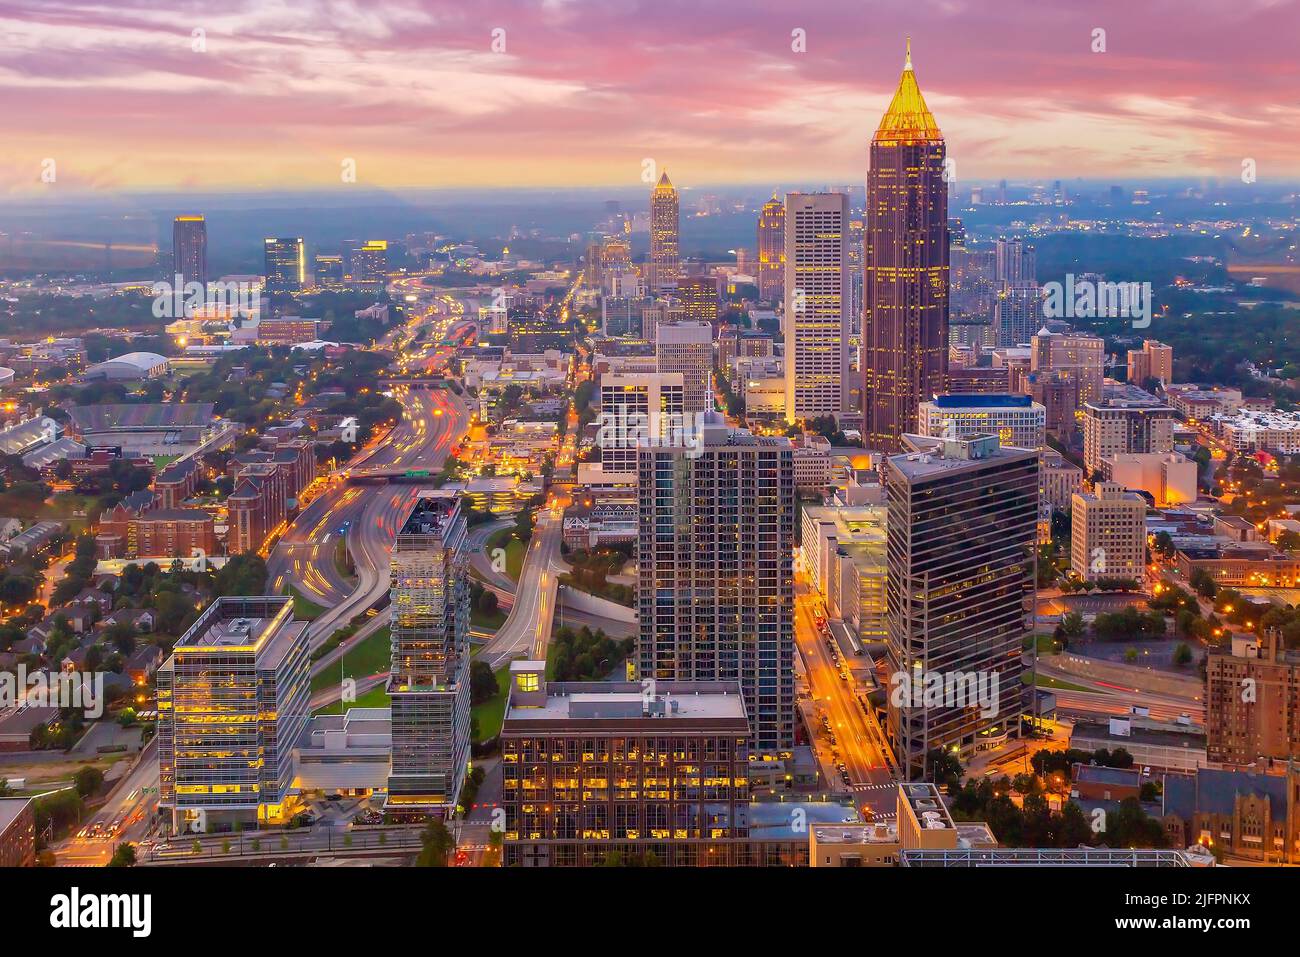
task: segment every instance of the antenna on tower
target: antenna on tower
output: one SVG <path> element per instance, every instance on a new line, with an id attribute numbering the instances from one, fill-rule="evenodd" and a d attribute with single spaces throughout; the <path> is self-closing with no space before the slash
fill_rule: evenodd
<path id="1" fill-rule="evenodd" d="M 910 47 L 910 34 L 906 39 L 906 53 L 904 70 L 912 70 L 912 65 Z"/>

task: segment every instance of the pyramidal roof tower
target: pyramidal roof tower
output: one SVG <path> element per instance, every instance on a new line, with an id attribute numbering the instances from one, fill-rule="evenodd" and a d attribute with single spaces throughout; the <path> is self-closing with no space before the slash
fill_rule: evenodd
<path id="1" fill-rule="evenodd" d="M 935 119 L 926 104 L 916 79 L 911 60 L 909 37 L 907 41 L 905 62 L 898 86 L 889 107 L 882 117 L 873 139 L 876 143 L 920 143 L 940 140 L 942 136 Z"/>
<path id="2" fill-rule="evenodd" d="M 916 432 L 918 404 L 946 391 L 948 360 L 948 184 L 945 172 L 946 146 L 938 126 L 921 93 L 912 65 L 909 39 L 906 59 L 896 91 L 870 143 L 864 230 L 862 348 L 864 438 L 868 447 L 894 453 L 902 449 L 902 435 Z"/>

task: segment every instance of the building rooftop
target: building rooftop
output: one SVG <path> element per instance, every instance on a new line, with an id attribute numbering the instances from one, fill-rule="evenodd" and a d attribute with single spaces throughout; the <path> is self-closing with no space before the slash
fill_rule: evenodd
<path id="1" fill-rule="evenodd" d="M 1032 397 L 1026 394 L 992 394 L 950 393 L 936 396 L 931 403 L 937 408 L 1032 408 L 1034 404 Z"/>
<path id="2" fill-rule="evenodd" d="M 459 501 L 456 491 L 447 489 L 431 489 L 420 491 L 398 534 L 405 535 L 438 536 L 443 534 L 449 521 L 456 513 Z"/>
<path id="3" fill-rule="evenodd" d="M 978 466 L 984 462 L 1008 462 L 1020 459 L 1036 459 L 1039 452 L 1000 445 L 997 437 L 990 435 L 974 435 L 967 439 L 954 440 L 909 434 L 904 434 L 903 443 L 915 451 L 890 456 L 887 461 L 909 481 L 919 481 Z"/>
<path id="4" fill-rule="evenodd" d="M 269 596 L 247 598 L 223 597 L 216 599 L 174 646 L 174 654 L 250 651 L 257 655 L 258 667 L 274 667 L 287 651 L 293 640 L 307 628 L 307 622 L 293 620 L 293 599 L 286 597 Z"/>

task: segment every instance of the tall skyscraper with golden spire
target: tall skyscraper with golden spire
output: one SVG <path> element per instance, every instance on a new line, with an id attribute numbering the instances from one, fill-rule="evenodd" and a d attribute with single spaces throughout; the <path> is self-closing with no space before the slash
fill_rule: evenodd
<path id="1" fill-rule="evenodd" d="M 758 253 L 757 280 L 760 299 L 775 303 L 783 298 L 785 260 L 785 204 L 774 192 L 772 197 L 761 209 L 757 227 L 757 249 Z"/>
<path id="2" fill-rule="evenodd" d="M 948 213 L 944 139 L 918 87 L 911 60 L 909 38 L 905 63 L 896 93 L 871 142 L 866 197 L 862 346 L 864 437 L 868 447 L 893 452 L 902 449 L 901 434 L 917 431 L 918 404 L 945 390 L 948 364 Z"/>
<path id="3" fill-rule="evenodd" d="M 652 291 L 674 287 L 680 274 L 679 232 L 680 224 L 678 191 L 674 188 L 665 171 L 652 191 L 650 205 L 650 255 L 647 274 L 647 290 Z"/>

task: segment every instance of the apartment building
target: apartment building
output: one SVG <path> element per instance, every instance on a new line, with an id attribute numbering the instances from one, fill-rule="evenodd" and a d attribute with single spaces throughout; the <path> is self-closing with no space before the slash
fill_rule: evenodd
<path id="1" fill-rule="evenodd" d="M 1132 579 L 1140 583 L 1145 580 L 1146 502 L 1138 495 L 1113 482 L 1098 482 L 1093 493 L 1077 492 L 1072 497 L 1071 520 L 1071 569 L 1081 579 L 1092 581 L 1102 578 Z"/>

